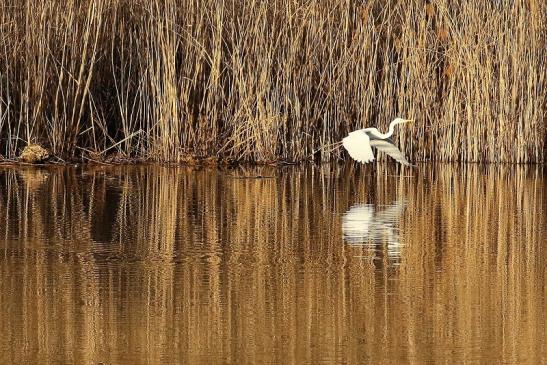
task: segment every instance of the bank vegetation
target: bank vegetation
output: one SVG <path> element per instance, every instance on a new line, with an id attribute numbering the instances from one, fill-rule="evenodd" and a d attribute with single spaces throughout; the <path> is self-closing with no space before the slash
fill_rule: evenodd
<path id="1" fill-rule="evenodd" d="M 312 158 L 324 160 L 345 156 L 334 144 L 353 129 L 374 125 L 384 128 L 395 115 L 417 119 L 414 127 L 398 134 L 398 142 L 413 160 L 537 163 L 545 160 L 545 116 L 547 109 L 547 2 L 539 0 L 489 1 L 409 0 L 399 1 L 291 0 L 4 0 L 0 6 L 0 156 L 15 158 L 27 144 L 40 144 L 60 159 L 104 159 L 108 157 L 176 162 L 207 158 L 238 162 L 300 161 Z"/>

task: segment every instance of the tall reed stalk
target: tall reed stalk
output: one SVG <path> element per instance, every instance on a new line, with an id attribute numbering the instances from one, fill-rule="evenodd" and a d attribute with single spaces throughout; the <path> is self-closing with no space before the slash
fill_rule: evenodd
<path id="1" fill-rule="evenodd" d="M 538 0 L 490 1 L 407 0 L 403 1 L 283 0 L 264 1 L 254 0 L 154 0 L 150 1 L 96 0 L 5 0 L 0 7 L 0 154 L 14 158 L 27 143 L 41 143 L 61 158 L 116 151 L 125 157 L 178 162 L 197 157 L 215 157 L 239 161 L 269 162 L 282 160 L 299 161 L 314 156 L 325 160 L 340 156 L 341 151 L 324 148 L 355 128 L 374 125 L 384 128 L 395 115 L 416 118 L 416 127 L 399 132 L 399 142 L 414 160 L 513 162 L 545 162 L 545 115 L 547 111 L 547 2 Z"/>

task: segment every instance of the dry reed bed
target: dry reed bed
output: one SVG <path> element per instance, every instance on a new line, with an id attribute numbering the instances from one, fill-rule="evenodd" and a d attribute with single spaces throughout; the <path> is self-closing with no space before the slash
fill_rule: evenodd
<path id="1" fill-rule="evenodd" d="M 97 158 L 116 151 L 121 157 L 183 162 L 198 157 L 215 157 L 227 160 L 265 162 L 284 160 L 299 161 L 314 155 L 326 160 L 340 155 L 340 151 L 326 147 L 353 129 L 369 125 L 385 126 L 396 115 L 417 118 L 416 127 L 400 134 L 400 143 L 414 160 L 517 162 L 540 162 L 545 160 L 545 114 L 547 110 L 547 2 L 539 0 L 481 1 L 416 0 L 352 2 L 337 0 L 205 1 L 42 0 L 5 0 L 0 7 L 0 154 L 14 158 L 25 144 L 35 142 L 46 145 L 57 157 L 68 158 L 85 155 Z"/>
<path id="2" fill-rule="evenodd" d="M 546 324 L 545 235 L 545 181 L 540 170 L 524 168 L 440 168 L 418 173 L 414 178 L 388 176 L 392 169 L 371 176 L 368 170 L 327 166 L 320 169 L 294 168 L 275 179 L 233 179 L 213 170 L 146 168 L 95 169 L 82 176 L 75 171 L 9 170 L 0 174 L 0 240 L 3 250 L 0 259 L 0 306 L 11 309 L 0 314 L 3 330 L 0 347 L 14 351 L 9 361 L 36 363 L 40 355 L 70 363 L 117 362 L 135 356 L 154 362 L 271 362 L 272 358 L 287 363 L 314 363 L 329 357 L 348 363 L 430 362 L 440 358 L 457 363 L 479 356 L 472 349 L 486 351 L 494 362 L 519 363 L 523 356 L 532 363 L 541 362 Z M 389 204 L 396 200 L 406 200 L 407 206 L 400 222 L 401 259 L 395 267 L 388 262 L 384 243 L 373 252 L 363 247 L 350 247 L 342 241 L 340 215 L 356 203 Z M 268 175 L 277 171 L 251 170 L 243 173 Z M 445 351 L 457 343 L 468 351 Z"/>

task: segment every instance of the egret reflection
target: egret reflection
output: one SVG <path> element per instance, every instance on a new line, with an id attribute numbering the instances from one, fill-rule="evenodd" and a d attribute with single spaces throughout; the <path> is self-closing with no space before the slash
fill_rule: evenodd
<path id="1" fill-rule="evenodd" d="M 389 258 L 395 260 L 399 258 L 401 253 L 401 245 L 398 232 L 397 224 L 404 208 L 405 203 L 399 201 L 390 205 L 380 206 L 372 204 L 358 204 L 353 206 L 346 212 L 342 215 L 342 228 L 343 238 L 346 243 L 352 245 L 357 245 L 371 248 L 376 251 L 384 242 L 387 244 L 387 254 Z"/>

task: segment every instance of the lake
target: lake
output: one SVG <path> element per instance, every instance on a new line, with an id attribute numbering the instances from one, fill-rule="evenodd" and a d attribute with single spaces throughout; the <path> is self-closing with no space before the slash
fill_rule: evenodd
<path id="1" fill-rule="evenodd" d="M 337 163 L 317 166 L 211 168 L 205 167 L 112 166 L 27 168 L 0 167 L 0 363 L 111 364 L 166 364 L 199 363 L 269 364 L 520 363 L 547 363 L 547 176 L 539 166 L 424 165 L 405 170 L 391 165 L 364 166 Z"/>

